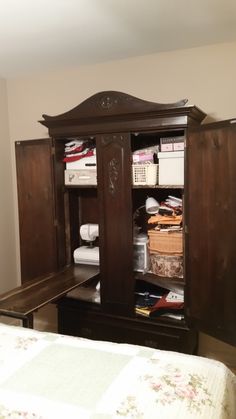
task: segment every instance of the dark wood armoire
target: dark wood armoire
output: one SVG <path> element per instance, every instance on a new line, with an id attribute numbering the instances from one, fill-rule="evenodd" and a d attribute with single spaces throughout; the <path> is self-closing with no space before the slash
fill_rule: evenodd
<path id="1" fill-rule="evenodd" d="M 235 253 L 236 231 L 236 125 L 234 120 L 202 125 L 205 114 L 195 106 L 188 106 L 185 101 L 169 104 L 159 104 L 145 101 L 123 93 L 112 91 L 106 91 L 95 94 L 70 111 L 57 116 L 44 115 L 41 123 L 49 129 L 49 139 L 16 142 L 16 155 L 20 229 L 22 283 L 43 275 L 55 274 L 59 271 L 74 268 L 73 251 L 81 245 L 80 226 L 85 223 L 97 223 L 99 227 L 99 244 L 100 263 L 96 272 L 85 283 L 57 300 L 59 332 L 88 338 L 132 343 L 193 354 L 197 346 L 197 332 L 200 330 L 236 346 L 236 262 Z M 153 286 L 155 275 L 136 273 L 133 268 L 133 218 L 135 212 L 150 195 L 160 202 L 170 194 L 183 199 L 184 265 L 184 277 L 182 281 L 172 280 L 184 289 L 184 319 L 148 318 L 135 315 L 135 292 L 137 284 Z M 184 137 L 184 185 L 149 185 L 134 186 L 132 182 L 132 152 L 145 146 L 159 145 L 162 137 Z M 64 176 L 65 164 L 63 160 L 65 143 L 76 138 L 90 139 L 96 143 L 97 167 L 97 185 L 65 185 Z M 73 275 L 82 278 L 91 267 L 77 265 Z M 100 280 L 100 301 L 96 286 Z"/>

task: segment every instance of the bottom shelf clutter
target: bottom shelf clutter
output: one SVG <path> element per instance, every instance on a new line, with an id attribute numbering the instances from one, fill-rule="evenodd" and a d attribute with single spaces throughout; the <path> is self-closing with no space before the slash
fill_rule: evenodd
<path id="1" fill-rule="evenodd" d="M 162 319 L 162 318 L 178 320 L 184 320 L 184 296 L 182 291 L 176 291 L 170 290 L 163 286 L 157 286 L 149 284 L 147 282 L 138 280 L 137 282 L 135 294 L 135 314 L 146 317 Z"/>

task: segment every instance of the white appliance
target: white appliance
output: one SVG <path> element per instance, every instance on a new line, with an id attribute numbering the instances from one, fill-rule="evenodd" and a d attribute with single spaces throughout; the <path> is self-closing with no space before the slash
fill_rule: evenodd
<path id="1" fill-rule="evenodd" d="M 155 198 L 151 197 L 147 197 L 145 204 L 146 212 L 149 214 L 154 214 L 158 213 L 158 212 L 160 205 L 156 200 Z"/>
<path id="2" fill-rule="evenodd" d="M 149 269 L 149 263 L 148 242 L 148 236 L 145 234 L 140 233 L 140 234 L 135 237 L 134 236 L 133 247 L 134 268 L 134 271 L 141 272 L 147 272 Z"/>
<path id="3" fill-rule="evenodd" d="M 99 229 L 98 224 L 97 224 L 87 223 L 89 224 L 85 224 L 81 225 L 80 229 L 80 233 L 81 239 L 89 243 L 87 245 L 81 246 L 74 251 L 73 256 L 74 258 L 74 262 L 80 264 L 99 265 L 99 248 L 98 246 L 94 246 L 93 243 L 99 235 Z"/>

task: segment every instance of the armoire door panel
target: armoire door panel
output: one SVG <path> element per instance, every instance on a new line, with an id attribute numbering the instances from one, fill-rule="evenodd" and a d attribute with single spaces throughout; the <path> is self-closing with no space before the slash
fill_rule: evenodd
<path id="1" fill-rule="evenodd" d="M 211 335 L 236 345 L 236 251 L 236 180 L 236 133 L 235 126 L 225 123 L 225 127 L 222 123 L 207 126 L 193 132 L 189 135 L 187 148 L 186 175 L 187 190 L 185 204 L 186 212 L 185 216 L 186 220 L 186 278 L 188 285 L 186 289 L 186 303 L 188 316 L 194 321 L 198 328 Z"/>
<path id="2" fill-rule="evenodd" d="M 97 138 L 97 151 L 98 183 L 99 187 L 98 192 L 100 216 L 99 233 L 100 255 L 100 263 L 101 273 L 103 280 L 101 286 L 101 298 L 107 309 L 112 311 L 126 313 L 131 310 L 131 301 L 133 301 L 132 256 L 132 212 L 131 189 L 130 134 L 112 134 L 110 135 L 102 135 Z"/>
<path id="3" fill-rule="evenodd" d="M 52 144 L 51 139 L 44 139 L 42 140 L 35 140 L 16 142 L 15 146 L 16 154 L 17 183 L 18 195 L 19 221 L 21 257 L 21 275 L 22 283 L 45 274 L 55 271 L 57 267 L 56 236 L 55 231 L 55 213 L 54 190 L 52 159 Z"/>

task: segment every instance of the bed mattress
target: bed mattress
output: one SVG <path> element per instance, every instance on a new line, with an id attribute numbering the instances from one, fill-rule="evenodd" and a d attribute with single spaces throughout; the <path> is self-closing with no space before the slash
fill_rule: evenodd
<path id="1" fill-rule="evenodd" d="M 236 379 L 232 372 L 223 364 L 217 361 L 190 355 L 164 351 L 134 345 L 95 341 L 26 329 L 19 327 L 0 324 L 0 418 L 54 419 L 109 419 L 114 418 L 161 419 L 176 418 L 187 419 L 196 418 L 216 419 L 221 418 L 236 419 Z"/>

